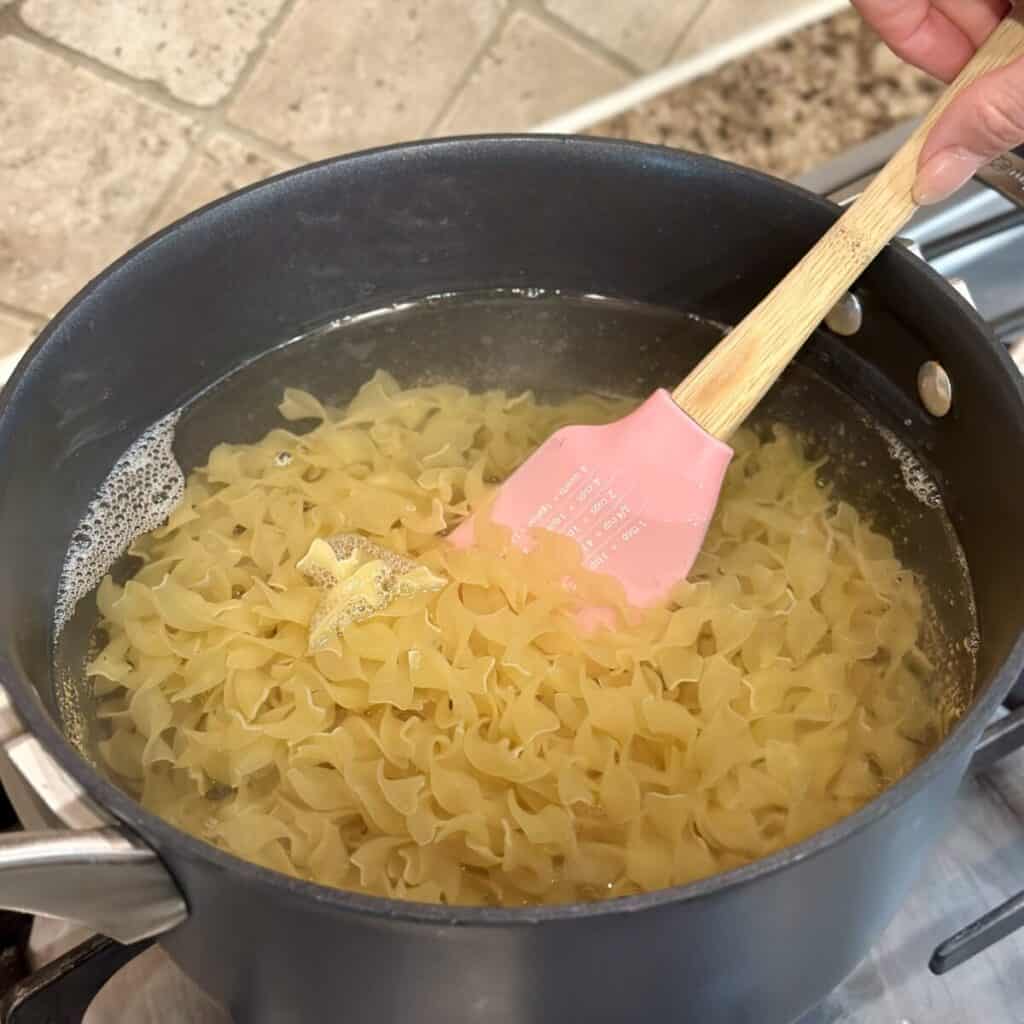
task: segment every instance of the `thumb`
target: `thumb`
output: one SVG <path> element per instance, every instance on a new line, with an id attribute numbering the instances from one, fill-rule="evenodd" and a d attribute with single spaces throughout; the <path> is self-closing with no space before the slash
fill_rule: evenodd
<path id="1" fill-rule="evenodd" d="M 932 129 L 922 150 L 914 190 L 914 199 L 920 206 L 938 202 L 952 194 L 988 162 L 1024 142 L 1024 58 L 981 77 L 956 98 L 942 114 Z"/>

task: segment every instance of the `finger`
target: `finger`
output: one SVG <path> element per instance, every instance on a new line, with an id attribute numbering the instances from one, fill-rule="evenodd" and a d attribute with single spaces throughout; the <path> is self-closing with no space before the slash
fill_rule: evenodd
<path id="1" fill-rule="evenodd" d="M 962 30 L 976 47 L 980 46 L 1012 8 L 1011 0 L 932 0 L 932 4 L 952 22 Z"/>
<path id="2" fill-rule="evenodd" d="M 1010 0 L 931 0 L 933 6 L 941 12 L 965 34 L 976 48 L 981 45 L 1011 8 Z"/>
<path id="3" fill-rule="evenodd" d="M 983 76 L 962 92 L 942 114 L 931 131 L 922 150 L 914 193 L 915 201 L 921 205 L 937 202 L 951 194 L 990 160 L 1024 142 L 1024 58 Z"/>
<path id="4" fill-rule="evenodd" d="M 973 54 L 976 47 L 967 34 L 942 11 L 933 6 L 930 0 L 852 0 L 854 6 L 897 56 L 944 81 L 951 81 Z"/>

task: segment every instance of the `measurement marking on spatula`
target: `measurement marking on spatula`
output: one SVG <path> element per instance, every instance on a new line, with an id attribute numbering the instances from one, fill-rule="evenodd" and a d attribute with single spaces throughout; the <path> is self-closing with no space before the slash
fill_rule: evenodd
<path id="1" fill-rule="evenodd" d="M 607 482 L 599 476 L 588 477 L 590 467 L 582 465 L 571 472 L 550 501 L 542 503 L 529 519 L 529 526 L 543 528 L 577 541 L 581 547 L 584 567 L 593 571 L 603 567 L 619 549 L 620 544 L 627 544 L 636 539 L 647 526 L 646 521 L 636 516 L 629 500 L 638 483 L 623 488 L 619 486 L 620 473 Z M 605 518 L 597 522 L 603 512 Z"/>
<path id="2" fill-rule="evenodd" d="M 618 499 L 619 493 L 615 491 L 613 486 L 617 481 L 617 476 L 605 485 L 600 477 L 595 477 L 588 481 L 575 493 L 570 495 L 573 485 L 586 475 L 588 467 L 582 466 L 577 468 L 560 488 L 554 501 L 555 511 L 559 503 L 559 499 L 570 498 L 568 513 L 558 512 L 545 524 L 545 528 L 574 538 L 579 534 L 578 525 L 587 519 L 589 510 L 585 504 L 586 499 L 593 495 L 596 489 L 606 485 L 606 494 L 614 495 L 614 500 Z"/>

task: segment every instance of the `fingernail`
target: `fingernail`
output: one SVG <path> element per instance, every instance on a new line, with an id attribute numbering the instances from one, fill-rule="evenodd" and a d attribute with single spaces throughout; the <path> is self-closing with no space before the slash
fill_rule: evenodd
<path id="1" fill-rule="evenodd" d="M 936 203 L 947 198 L 967 182 L 983 164 L 984 160 L 968 150 L 961 148 L 952 148 L 941 151 L 930 158 L 919 170 L 914 187 L 914 200 L 920 207 Z"/>

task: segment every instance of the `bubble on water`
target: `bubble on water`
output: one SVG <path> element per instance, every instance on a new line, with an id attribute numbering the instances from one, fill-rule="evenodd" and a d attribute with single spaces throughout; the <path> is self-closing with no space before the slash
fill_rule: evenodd
<path id="1" fill-rule="evenodd" d="M 910 494 L 926 507 L 933 509 L 943 509 L 943 503 L 939 488 L 917 457 L 905 444 L 890 431 L 882 427 L 877 427 L 878 431 L 886 443 L 890 456 L 897 462 L 905 485 Z"/>
<path id="2" fill-rule="evenodd" d="M 81 707 L 81 689 L 77 680 L 66 666 L 56 666 L 55 677 L 55 694 L 65 736 L 82 757 L 94 766 L 96 764 L 88 745 L 89 729 L 87 719 Z"/>
<path id="3" fill-rule="evenodd" d="M 179 502 L 184 492 L 184 475 L 173 454 L 174 429 L 181 414 L 179 410 L 160 420 L 141 435 L 117 461 L 73 533 L 62 570 L 55 603 L 54 620 L 55 637 L 59 638 L 81 598 L 92 591 L 137 538 L 161 526 Z"/>

